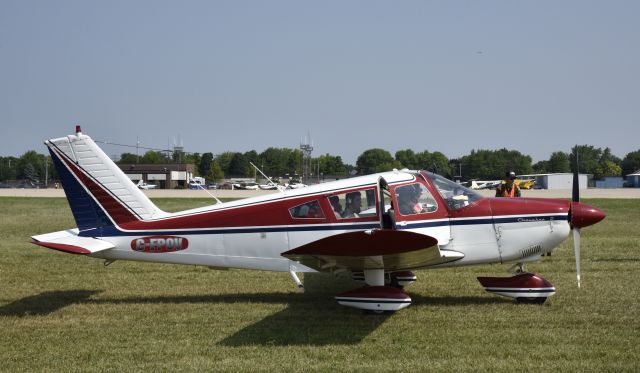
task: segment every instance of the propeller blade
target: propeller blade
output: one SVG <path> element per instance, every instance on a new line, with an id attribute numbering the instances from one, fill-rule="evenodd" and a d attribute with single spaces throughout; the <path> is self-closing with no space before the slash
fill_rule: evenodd
<path id="1" fill-rule="evenodd" d="M 581 284 L 580 271 L 580 229 L 578 228 L 573 228 L 573 237 L 574 249 L 576 264 L 576 270 L 577 282 L 579 289 Z"/>
<path id="2" fill-rule="evenodd" d="M 578 164 L 579 166 L 578 157 L 578 147 L 576 144 L 573 160 L 573 173 L 572 196 L 572 201 L 574 202 L 578 202 L 580 201 L 579 192 L 579 169 Z"/>

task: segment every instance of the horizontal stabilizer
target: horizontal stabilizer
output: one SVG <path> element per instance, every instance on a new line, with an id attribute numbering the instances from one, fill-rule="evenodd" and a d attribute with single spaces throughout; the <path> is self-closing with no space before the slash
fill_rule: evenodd
<path id="1" fill-rule="evenodd" d="M 437 246 L 437 240 L 429 236 L 408 231 L 386 230 L 372 230 L 338 234 L 318 240 L 283 253 L 283 256 L 319 271 L 331 271 L 339 269 L 358 270 L 370 269 L 401 270 L 431 266 L 458 260 L 464 257 L 462 253 L 451 251 L 441 251 Z"/>
<path id="2" fill-rule="evenodd" d="M 67 231 L 62 231 L 45 234 L 32 237 L 34 244 L 56 250 L 75 254 L 88 255 L 114 248 L 113 244 L 106 241 L 94 238 L 77 236 L 77 230 L 65 230 Z"/>

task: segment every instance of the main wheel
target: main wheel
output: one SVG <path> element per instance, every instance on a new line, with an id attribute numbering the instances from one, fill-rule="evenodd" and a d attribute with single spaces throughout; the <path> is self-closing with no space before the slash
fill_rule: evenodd
<path id="1" fill-rule="evenodd" d="M 548 297 L 518 297 L 516 302 L 523 304 L 542 304 L 546 301 Z"/>

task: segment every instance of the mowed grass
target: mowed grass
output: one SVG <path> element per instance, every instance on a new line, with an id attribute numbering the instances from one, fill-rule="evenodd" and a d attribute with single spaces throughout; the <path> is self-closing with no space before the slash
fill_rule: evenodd
<path id="1" fill-rule="evenodd" d="M 604 209 L 608 216 L 602 223 L 582 230 L 582 290 L 576 287 L 572 241 L 567 239 L 552 256 L 527 266 L 528 270 L 544 275 L 559 291 L 543 305 L 523 305 L 485 292 L 474 277 L 486 275 L 507 275 L 508 264 L 428 271 L 418 271 L 418 282 L 407 288 L 414 305 L 392 315 L 369 315 L 337 305 L 332 296 L 357 285 L 324 274 L 305 275 L 306 293 L 299 293 L 287 273 L 234 270 L 222 271 L 199 267 L 117 261 L 106 268 L 101 260 L 56 252 L 30 244 L 29 236 L 75 226 L 65 199 L 0 198 L 0 370 L 9 371 L 334 371 L 638 371 L 640 367 L 640 200 L 592 200 L 584 201 Z M 162 199 L 154 201 L 164 209 L 175 210 L 208 204 L 209 200 Z"/>

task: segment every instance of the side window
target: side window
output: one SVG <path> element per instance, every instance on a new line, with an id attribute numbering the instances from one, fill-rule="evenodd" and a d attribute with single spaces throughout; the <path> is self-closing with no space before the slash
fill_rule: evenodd
<path id="1" fill-rule="evenodd" d="M 325 217 L 318 201 L 314 200 L 315 201 L 308 202 L 304 204 L 299 205 L 289 209 L 289 212 L 293 218 L 323 218 Z"/>
<path id="2" fill-rule="evenodd" d="M 402 186 L 396 188 L 395 191 L 398 203 L 398 210 L 401 215 L 409 215 L 436 212 L 437 208 L 437 203 L 426 187 L 420 183 L 415 183 Z"/>
<path id="3" fill-rule="evenodd" d="M 327 197 L 333 209 L 334 215 L 339 219 L 344 219 L 368 217 L 376 216 L 377 212 L 376 208 L 375 189 L 368 189 L 366 190 L 356 191 L 339 194 Z"/>

